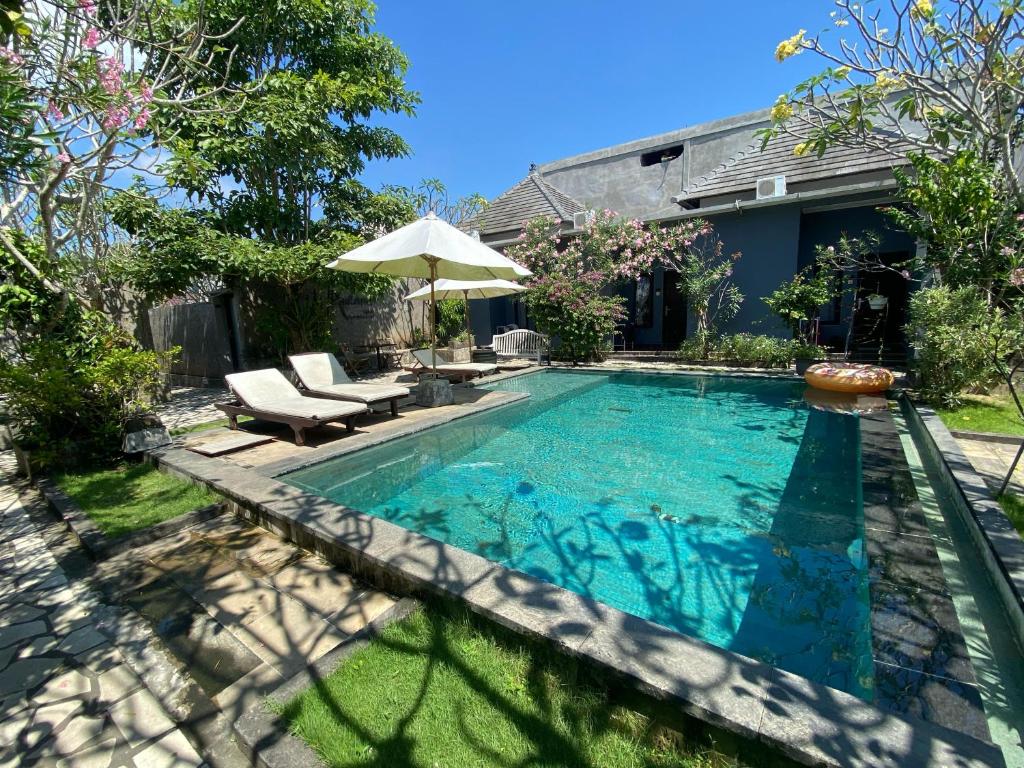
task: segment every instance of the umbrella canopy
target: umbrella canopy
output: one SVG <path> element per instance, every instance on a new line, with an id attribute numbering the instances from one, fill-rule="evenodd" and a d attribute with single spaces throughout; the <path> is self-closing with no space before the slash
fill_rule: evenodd
<path id="1" fill-rule="evenodd" d="M 439 299 L 452 298 L 475 299 L 487 299 L 524 292 L 528 289 L 520 284 L 505 280 L 475 281 L 440 279 L 435 282 L 434 291 L 435 297 Z M 428 285 L 404 297 L 408 301 L 423 301 L 429 299 L 431 292 L 430 286 Z"/>
<path id="2" fill-rule="evenodd" d="M 429 212 L 425 217 L 344 254 L 328 264 L 329 268 L 352 272 L 375 273 L 401 277 L 432 279 L 441 278 L 468 280 L 514 279 L 531 275 L 530 271 Z"/>
<path id="3" fill-rule="evenodd" d="M 486 299 L 524 292 L 529 289 L 517 283 L 505 280 L 475 281 L 440 279 L 434 283 L 423 287 L 405 297 L 407 301 L 422 301 L 434 298 L 463 298 L 466 302 L 466 329 L 472 346 L 472 329 L 468 303 L 469 299 Z"/>
<path id="4" fill-rule="evenodd" d="M 431 304 L 435 303 L 434 287 L 436 279 L 477 280 L 512 279 L 532 275 L 530 271 L 442 220 L 432 212 L 422 218 L 373 241 L 342 255 L 328 264 L 329 268 L 351 272 L 385 274 L 398 277 L 423 278 L 430 280 Z M 436 319 L 431 311 L 431 343 L 433 368 L 436 377 Z"/>

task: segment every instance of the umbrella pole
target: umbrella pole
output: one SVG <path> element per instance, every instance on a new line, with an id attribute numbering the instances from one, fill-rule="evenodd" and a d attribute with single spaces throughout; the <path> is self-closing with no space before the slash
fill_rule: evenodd
<path id="1" fill-rule="evenodd" d="M 436 361 L 436 306 L 435 297 L 436 261 L 432 259 L 429 262 L 430 266 L 431 306 L 431 344 L 433 373 L 436 379 L 437 372 Z"/>
<path id="2" fill-rule="evenodd" d="M 468 294 L 468 290 L 464 290 L 465 311 L 466 321 L 466 327 L 470 349 L 472 353 L 473 343 L 473 338 L 471 326 L 470 308 Z"/>

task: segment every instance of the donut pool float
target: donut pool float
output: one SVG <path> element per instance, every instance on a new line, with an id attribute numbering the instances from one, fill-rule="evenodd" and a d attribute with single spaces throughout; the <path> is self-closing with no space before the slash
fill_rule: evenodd
<path id="1" fill-rule="evenodd" d="M 859 394 L 867 394 L 883 392 L 891 386 L 895 376 L 886 368 L 864 364 L 822 362 L 810 366 L 804 374 L 807 383 L 816 388 L 829 391 Z"/>
<path id="2" fill-rule="evenodd" d="M 881 395 L 869 395 L 823 390 L 808 386 L 803 395 L 803 399 L 811 408 L 821 411 L 850 415 L 860 415 L 887 410 L 888 406 L 885 397 Z"/>

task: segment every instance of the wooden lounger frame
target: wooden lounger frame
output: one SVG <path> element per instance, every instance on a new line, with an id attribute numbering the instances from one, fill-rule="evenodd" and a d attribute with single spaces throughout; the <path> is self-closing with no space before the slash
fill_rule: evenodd
<path id="1" fill-rule="evenodd" d="M 387 402 L 390 404 L 390 409 L 392 417 L 398 417 L 398 401 L 407 395 L 402 395 L 391 397 L 386 397 L 365 401 L 353 399 L 323 391 L 307 389 L 304 385 L 298 388 L 311 397 L 365 405 L 370 406 Z"/>
<path id="2" fill-rule="evenodd" d="M 269 411 L 251 408 L 236 401 L 231 403 L 216 404 L 216 407 L 228 416 L 230 429 L 238 430 L 237 416 L 250 416 L 254 418 L 275 423 L 282 423 L 291 427 L 294 432 L 296 445 L 301 446 L 305 444 L 304 437 L 304 430 L 308 428 L 317 427 L 330 423 L 344 421 L 347 432 L 351 433 L 355 430 L 354 419 L 366 411 L 328 419 L 311 418 L 279 414 Z"/>
<path id="3" fill-rule="evenodd" d="M 458 369 L 454 370 L 450 368 L 446 369 L 438 367 L 438 376 L 455 378 L 462 382 L 478 377 L 482 377 L 486 375 L 484 372 L 470 369 Z M 403 369 L 414 374 L 419 379 L 422 375 L 432 373 L 434 368 L 422 366 L 410 366 Z M 457 369 L 457 364 L 445 363 L 444 366 L 455 366 Z"/>

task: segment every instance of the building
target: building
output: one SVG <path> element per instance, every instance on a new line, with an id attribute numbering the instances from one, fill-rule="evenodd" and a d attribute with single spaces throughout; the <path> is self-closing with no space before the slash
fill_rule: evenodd
<path id="1" fill-rule="evenodd" d="M 905 233 L 893 230 L 878 208 L 891 202 L 896 185 L 892 171 L 893 158 L 861 149 L 833 148 L 823 155 L 795 155 L 796 140 L 784 136 L 771 141 L 763 151 L 755 131 L 769 124 L 767 109 L 601 149 L 531 167 L 528 176 L 495 199 L 487 209 L 464 226 L 477 231 L 482 241 L 498 249 L 515 241 L 525 221 L 543 214 L 557 218 L 566 237 L 580 230 L 588 210 L 610 209 L 623 215 L 665 224 L 697 216 L 711 220 L 728 252 L 743 252 L 733 276 L 745 299 L 737 317 L 722 331 L 788 335 L 788 330 L 769 311 L 761 299 L 814 259 L 815 246 L 835 243 L 843 231 L 855 236 L 869 229 L 881 237 L 881 252 L 894 264 L 914 256 L 915 242 Z M 903 327 L 908 291 L 907 281 L 892 270 L 859 275 L 858 297 L 878 293 L 889 299 L 885 309 L 871 314 L 862 300 L 851 324 L 852 295 L 822 310 L 820 341 L 843 349 L 848 336 L 865 351 L 883 345 L 888 350 L 903 350 Z M 628 300 L 629 321 L 623 333 L 627 344 L 639 349 L 675 349 L 686 336 L 689 318 L 672 274 L 659 269 L 648 279 L 621 289 Z M 498 299 L 474 303 L 472 320 L 477 343 L 487 344 L 498 325 L 529 323 L 520 301 Z"/>

